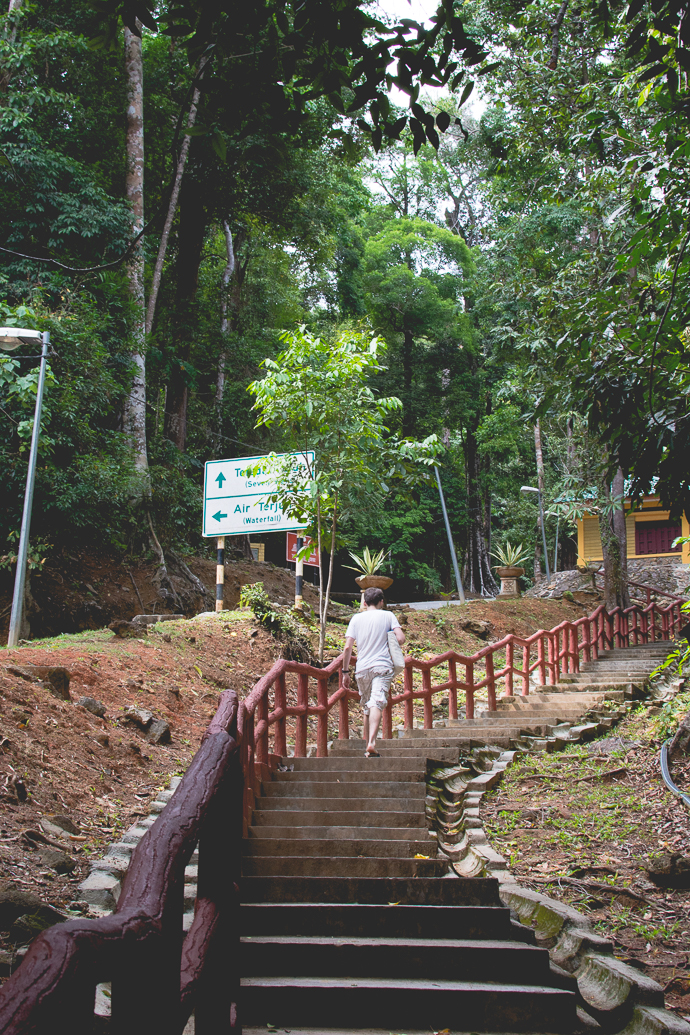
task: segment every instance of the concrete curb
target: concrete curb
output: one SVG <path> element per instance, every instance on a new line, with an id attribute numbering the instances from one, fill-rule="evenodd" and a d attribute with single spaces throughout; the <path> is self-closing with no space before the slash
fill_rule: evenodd
<path id="1" fill-rule="evenodd" d="M 106 915 L 114 911 L 120 894 L 122 881 L 127 870 L 132 853 L 140 840 L 157 819 L 181 782 L 182 777 L 172 777 L 169 789 L 159 793 L 155 801 L 151 805 L 151 811 L 147 817 L 141 818 L 126 831 L 120 841 L 111 845 L 106 855 L 91 862 L 91 873 L 79 886 L 79 900 L 88 904 L 91 912 L 101 915 Z"/>
<path id="2" fill-rule="evenodd" d="M 491 764 L 489 768 L 472 778 L 470 769 L 461 766 L 433 769 L 429 775 L 427 816 L 436 827 L 439 853 L 447 856 L 454 872 L 462 878 L 494 876 L 499 882 L 499 895 L 516 920 L 535 931 L 537 944 L 548 948 L 552 966 L 575 977 L 584 1024 L 618 1035 L 690 1035 L 690 1025 L 676 1014 L 664 1008 L 663 988 L 657 982 L 614 957 L 612 942 L 596 933 L 587 917 L 566 904 L 520 885 L 508 868 L 505 858 L 492 848 L 482 825 L 479 806 L 484 793 L 499 782 L 518 752 L 487 747 L 473 750 L 473 763 L 477 768 Z"/>

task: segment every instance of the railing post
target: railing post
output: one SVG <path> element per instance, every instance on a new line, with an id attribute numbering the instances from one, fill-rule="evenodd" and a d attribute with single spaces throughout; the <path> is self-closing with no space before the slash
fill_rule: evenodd
<path id="1" fill-rule="evenodd" d="M 448 697 L 449 705 L 449 719 L 458 719 L 457 692 L 457 668 L 455 659 L 449 659 L 448 663 L 449 681 L 451 684 Z"/>
<path id="2" fill-rule="evenodd" d="M 393 735 L 392 718 L 392 702 L 389 695 L 388 702 L 382 714 L 381 726 L 382 730 L 382 739 L 391 740 Z"/>
<path id="3" fill-rule="evenodd" d="M 591 661 L 591 627 L 588 617 L 582 625 L 582 633 L 583 635 L 582 646 L 585 663 Z"/>
<path id="4" fill-rule="evenodd" d="M 513 680 L 514 658 L 514 643 L 511 634 L 511 637 L 506 645 L 506 665 L 505 688 L 504 696 L 513 697 Z"/>
<path id="5" fill-rule="evenodd" d="M 309 686 L 309 676 L 305 673 L 298 673 L 297 707 L 301 710 L 295 720 L 295 757 L 305 757 L 307 752 L 308 713 L 307 715 Z"/>
<path id="6" fill-rule="evenodd" d="M 431 695 L 431 672 L 429 667 L 422 668 L 422 684 L 424 696 L 423 698 L 424 716 L 424 729 L 431 729 L 433 726 L 433 711 Z"/>
<path id="7" fill-rule="evenodd" d="M 547 635 L 548 661 L 548 668 L 549 672 L 548 679 L 550 685 L 554 685 L 558 682 L 556 638 L 554 634 L 550 632 Z"/>
<path id="8" fill-rule="evenodd" d="M 253 809 L 257 788 L 255 765 L 254 714 L 246 710 L 244 721 L 243 735 L 244 757 L 245 799 L 245 820 L 247 823 Z"/>
<path id="9" fill-rule="evenodd" d="M 129 943 L 127 952 L 118 954 L 112 974 L 111 1031 L 114 1035 L 150 1035 L 151 1031 L 171 1032 L 179 1030 L 181 979 L 182 928 L 184 871 L 172 876 L 167 892 L 167 907 L 155 934 L 151 933 L 149 925 L 144 925 L 138 939 L 134 936 Z"/>
<path id="10" fill-rule="evenodd" d="M 579 652 L 580 650 L 578 626 L 572 622 L 571 627 L 572 664 L 572 672 L 577 674 L 580 670 Z"/>
<path id="11" fill-rule="evenodd" d="M 529 681 L 530 675 L 529 671 L 530 663 L 530 657 L 531 653 L 530 646 L 525 646 L 523 649 L 523 660 L 522 683 L 522 688 L 521 695 L 525 696 L 529 695 Z"/>
<path id="12" fill-rule="evenodd" d="M 412 696 L 413 690 L 413 671 L 411 661 L 406 661 L 404 673 L 404 692 L 405 696 L 404 705 L 404 719 L 405 729 L 413 729 L 414 725 L 414 704 Z"/>
<path id="13" fill-rule="evenodd" d="M 260 766 L 268 766 L 268 747 L 269 731 L 267 723 L 268 717 L 268 703 L 267 694 L 264 694 L 260 699 L 257 704 L 255 716 L 257 726 L 261 723 L 265 724 L 264 729 L 258 738 L 256 745 L 256 763 Z"/>
<path id="14" fill-rule="evenodd" d="M 287 756 L 286 727 L 286 716 L 283 714 L 282 718 L 277 718 L 274 729 L 274 753 L 278 756 L 283 757 Z M 285 673 L 281 672 L 276 678 L 274 696 L 275 709 L 284 713 L 286 706 L 286 682 Z"/>
<path id="15" fill-rule="evenodd" d="M 349 691 L 345 691 L 339 700 L 339 729 L 338 738 L 347 740 L 349 737 Z M 339 690 L 343 691 L 342 676 L 342 664 L 339 671 Z"/>
<path id="16" fill-rule="evenodd" d="M 465 712 L 466 719 L 474 719 L 474 663 L 470 661 L 466 663 L 466 673 Z"/>
<path id="17" fill-rule="evenodd" d="M 541 635 L 537 641 L 537 650 L 538 668 L 540 685 L 546 685 L 546 668 L 544 635 Z"/>
<path id="18" fill-rule="evenodd" d="M 488 653 L 485 660 L 486 666 L 487 688 L 488 707 L 490 711 L 496 711 L 496 686 L 494 672 L 494 663 L 493 654 Z"/>
<path id="19" fill-rule="evenodd" d="M 195 1035 L 213 1035 L 236 1027 L 241 968 L 239 930 L 239 882 L 241 863 L 241 826 L 242 772 L 236 755 L 223 782 L 223 789 L 209 815 L 200 836 L 197 894 L 197 906 L 213 902 L 218 912 L 218 921 L 206 949 L 203 967 L 194 999 L 194 1013 Z"/>
<path id="20" fill-rule="evenodd" d="M 326 757 L 328 753 L 327 745 L 328 739 L 328 698 L 327 677 L 318 676 L 317 681 L 317 706 L 319 710 L 317 717 L 317 757 Z"/>

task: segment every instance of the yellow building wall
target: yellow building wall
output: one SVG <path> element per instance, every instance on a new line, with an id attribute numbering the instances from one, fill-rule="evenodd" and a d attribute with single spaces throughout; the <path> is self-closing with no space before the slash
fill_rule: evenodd
<path id="1" fill-rule="evenodd" d="M 690 544 L 683 544 L 681 553 L 655 554 L 636 554 L 635 549 L 635 525 L 637 521 L 664 521 L 669 519 L 669 512 L 651 509 L 645 514 L 645 505 L 650 508 L 654 507 L 657 501 L 652 500 L 643 502 L 643 509 L 627 515 L 626 520 L 627 544 L 627 558 L 645 558 L 655 556 L 676 556 L 682 563 L 690 564 Z M 591 561 L 599 561 L 603 559 L 598 517 L 586 515 L 583 519 L 577 521 L 578 539 L 578 564 L 585 564 Z M 684 514 L 681 520 L 681 534 L 685 537 L 690 536 L 690 523 Z"/>

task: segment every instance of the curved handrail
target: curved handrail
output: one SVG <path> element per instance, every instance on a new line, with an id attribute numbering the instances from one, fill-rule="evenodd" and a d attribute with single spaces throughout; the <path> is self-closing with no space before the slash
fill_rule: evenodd
<path id="1" fill-rule="evenodd" d="M 196 1011 L 196 1031 L 205 1035 L 220 1030 L 228 1015 L 227 983 L 215 980 L 226 965 L 230 939 L 237 934 L 229 929 L 239 879 L 241 824 L 239 806 L 241 801 L 236 728 L 238 701 L 235 691 L 222 692 L 218 709 L 186 773 L 165 809 L 134 849 L 115 913 L 100 919 L 80 919 L 53 926 L 35 938 L 21 966 L 0 989 L 0 1034 L 9 1035 L 65 1031 L 80 1035 L 92 1032 L 95 987 L 98 982 L 112 981 L 112 1030 L 134 1035 L 155 1030 L 180 1032 L 192 1010 Z M 183 946 L 182 931 L 185 867 L 199 842 L 198 900 L 194 920 Z"/>

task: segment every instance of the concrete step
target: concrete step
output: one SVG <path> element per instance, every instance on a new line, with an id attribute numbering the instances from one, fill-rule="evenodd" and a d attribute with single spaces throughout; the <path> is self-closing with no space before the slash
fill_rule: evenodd
<path id="1" fill-rule="evenodd" d="M 519 713 L 517 717 L 513 716 L 498 719 L 494 722 L 475 726 L 457 727 L 457 731 L 452 740 L 453 746 L 466 739 L 482 739 L 496 735 L 506 737 L 516 736 L 522 729 L 538 729 L 544 732 L 562 724 L 561 717 L 557 716 L 542 717 L 538 716 L 533 720 L 526 714 Z M 443 738 L 433 736 L 434 733 L 442 734 L 444 730 L 424 731 L 429 734 L 428 738 L 414 738 L 414 742 L 419 741 L 426 746 L 427 752 L 434 749 L 434 745 Z M 578 712 L 578 718 L 582 713 Z"/>
<path id="2" fill-rule="evenodd" d="M 326 856 L 380 858 L 410 858 L 420 854 L 434 858 L 437 853 L 436 840 L 431 838 L 408 839 L 350 838 L 345 839 L 311 838 L 248 838 L 244 839 L 242 847 L 243 855 L 255 857 L 276 856 Z"/>
<path id="3" fill-rule="evenodd" d="M 499 905 L 413 905 L 343 904 L 260 902 L 242 904 L 240 908 L 240 931 L 245 935 L 293 935 L 296 931 L 305 936 L 314 936 L 414 938 L 512 939 L 518 936 L 532 945 L 535 940 L 534 931 L 511 922 L 509 911 Z"/>
<path id="4" fill-rule="evenodd" d="M 256 809 L 253 814 L 252 826 L 292 826 L 297 827 L 324 826 L 324 819 L 331 819 L 331 826 L 350 827 L 378 827 L 382 828 L 402 827 L 427 829 L 424 812 L 394 811 L 389 809 L 352 811 L 330 811 L 326 810 L 310 811 L 298 809 Z"/>
<path id="5" fill-rule="evenodd" d="M 317 758 L 291 758 L 286 760 L 298 771 L 316 773 L 326 771 L 333 773 L 356 770 L 361 772 L 365 763 L 368 771 L 379 774 L 377 778 L 387 780 L 395 777 L 380 775 L 384 773 L 393 774 L 401 771 L 419 774 L 420 770 L 419 760 L 415 756 L 405 757 L 397 757 L 392 756 L 364 759 L 363 754 L 355 757 L 347 756 L 332 756 Z"/>
<path id="6" fill-rule="evenodd" d="M 425 782 L 425 769 L 421 766 L 411 771 L 385 770 L 378 769 L 372 772 L 368 766 L 364 769 L 322 769 L 315 772 L 299 770 L 292 772 L 277 772 L 272 775 L 271 783 L 264 784 L 265 788 L 276 783 L 288 783 L 295 784 L 308 783 L 314 780 L 320 783 L 336 783 L 340 781 L 355 782 L 368 785 L 376 783 L 393 781 L 398 784 L 412 785 Z"/>
<path id="7" fill-rule="evenodd" d="M 517 941 L 503 940 L 368 937 L 358 936 L 271 936 L 242 936 L 241 966 L 243 975 L 281 975 L 286 973 L 318 975 L 324 977 L 380 975 L 384 977 L 405 977 L 452 981 L 461 975 L 464 981 L 484 981 L 488 975 L 509 975 L 512 982 L 530 985 L 548 984 L 550 977 L 548 950 Z"/>
<path id="8" fill-rule="evenodd" d="M 323 798 L 331 799 L 337 794 L 339 798 L 355 798 L 369 801 L 373 798 L 403 798 L 407 800 L 423 799 L 427 790 L 423 782 L 409 783 L 389 781 L 372 781 L 367 783 L 364 791 L 360 781 L 353 781 L 348 778 L 353 774 L 342 774 L 338 781 L 298 782 L 289 781 L 264 783 L 263 792 L 266 797 L 282 799 L 287 797 L 308 799 Z"/>
<path id="9" fill-rule="evenodd" d="M 448 860 L 439 858 L 419 859 L 409 858 L 333 856 L 328 857 L 300 856 L 274 857 L 269 856 L 253 857 L 245 856 L 242 863 L 242 876 L 283 876 L 368 878 L 406 877 L 415 878 L 442 878 L 448 870 Z"/>
<path id="10" fill-rule="evenodd" d="M 498 882 L 493 878 L 452 879 L 400 878 L 381 879 L 361 878 L 311 878 L 284 876 L 278 882 L 272 878 L 243 877 L 240 884 L 240 898 L 243 903 L 269 902 L 274 903 L 327 903 L 340 905 L 351 903 L 389 906 L 389 904 L 423 906 L 502 906 L 498 894 Z"/>
<path id="11" fill-rule="evenodd" d="M 282 839 L 329 840 L 344 841 L 350 839 L 414 841 L 418 839 L 427 839 L 426 824 L 422 828 L 421 823 L 417 826 L 405 827 L 366 826 L 362 827 L 356 825 L 344 826 L 320 826 L 316 824 L 301 826 L 264 825 L 250 826 L 248 833 L 249 839 Z M 322 819 L 329 818 L 320 813 Z"/>
<path id="12" fill-rule="evenodd" d="M 239 1004 L 245 1024 L 291 1028 L 295 1025 L 315 1026 L 360 1027 L 364 1018 L 368 1026 L 405 1031 L 411 1027 L 440 1029 L 456 1027 L 457 1019 L 461 1016 L 464 1029 L 488 1032 L 570 1032 L 576 1025 L 575 992 L 541 986 L 497 982 L 451 981 L 406 978 L 344 977 L 276 977 L 246 977 L 242 979 Z"/>
<path id="13" fill-rule="evenodd" d="M 377 744 L 377 750 L 385 753 L 386 757 L 410 757 L 423 756 L 426 750 L 424 738 L 409 739 L 401 738 L 396 738 L 389 740 L 378 739 Z M 329 757 L 353 756 L 364 757 L 364 748 L 358 741 L 338 740 L 332 746 Z M 455 745 L 455 738 L 446 729 L 445 737 L 433 738 L 433 744 L 434 750 L 453 750 Z M 433 731 L 423 731 L 429 734 Z"/>
<path id="14" fill-rule="evenodd" d="M 351 812 L 360 800 L 359 796 L 337 797 L 307 797 L 292 794 L 281 797 L 264 797 L 257 799 L 254 813 L 281 813 L 285 811 L 296 811 L 302 809 L 306 811 L 332 814 L 343 812 Z M 396 812 L 403 810 L 409 814 L 424 814 L 424 797 L 406 798 L 387 796 L 374 797 L 368 794 L 361 804 L 370 812 Z"/>

